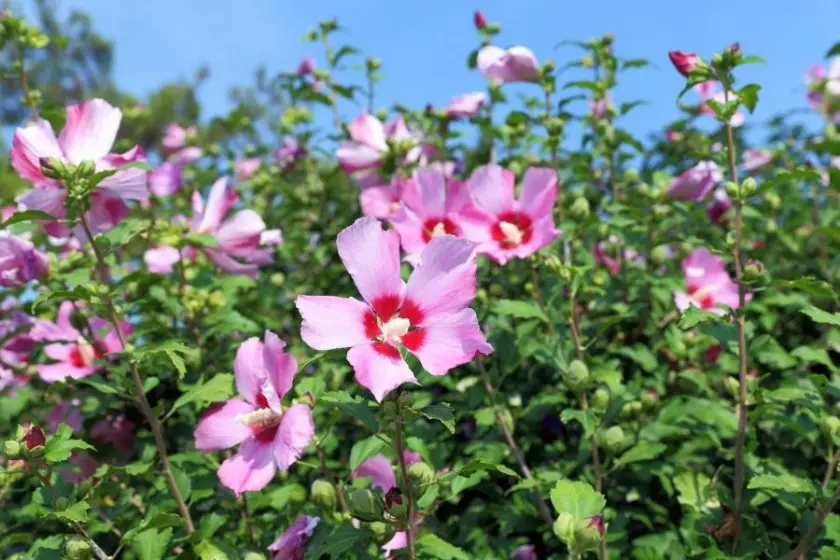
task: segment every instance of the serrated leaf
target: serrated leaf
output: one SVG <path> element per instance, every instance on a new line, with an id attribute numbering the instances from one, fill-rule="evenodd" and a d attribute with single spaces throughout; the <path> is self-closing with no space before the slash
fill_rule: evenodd
<path id="1" fill-rule="evenodd" d="M 44 459 L 50 463 L 57 463 L 65 461 L 71 456 L 73 450 L 80 449 L 95 449 L 93 446 L 81 440 L 72 438 L 73 430 L 67 424 L 60 424 L 57 429 L 55 434 L 48 438 L 44 450 Z"/>
<path id="2" fill-rule="evenodd" d="M 168 549 L 169 543 L 172 537 L 172 529 L 165 529 L 161 531 L 154 529 L 149 529 L 138 534 L 131 542 L 131 548 L 140 560 L 161 560 L 165 555 Z"/>
<path id="3" fill-rule="evenodd" d="M 617 353 L 629 357 L 645 370 L 649 373 L 653 372 L 657 366 L 657 360 L 654 354 L 645 346 L 637 343 L 634 347 L 629 347 L 625 346 L 618 349 Z"/>
<path id="4" fill-rule="evenodd" d="M 306 551 L 306 558 L 319 559 L 326 554 L 330 558 L 338 559 L 346 557 L 346 553 L 361 543 L 363 533 L 348 523 L 344 523 L 333 529 L 323 524 L 319 525 L 309 542 Z"/>
<path id="5" fill-rule="evenodd" d="M 60 511 L 50 512 L 49 515 L 65 521 L 71 521 L 79 523 L 86 523 L 88 519 L 87 513 L 90 509 L 90 505 L 85 501 L 80 501 L 67 508 Z"/>
<path id="6" fill-rule="evenodd" d="M 417 538 L 415 543 L 418 553 L 422 557 L 435 558 L 443 560 L 471 560 L 473 557 L 461 549 L 445 541 L 431 532 L 425 532 Z"/>
<path id="7" fill-rule="evenodd" d="M 193 550 L 200 560 L 229 560 L 228 555 L 215 545 L 208 541 L 202 541 L 195 545 Z"/>
<path id="8" fill-rule="evenodd" d="M 448 429 L 450 433 L 455 433 L 455 428 L 454 415 L 449 404 L 447 403 L 439 403 L 430 405 L 419 411 L 427 419 L 439 421 Z"/>
<path id="9" fill-rule="evenodd" d="M 557 513 L 569 513 L 576 519 L 581 520 L 601 513 L 606 504 L 605 498 L 587 483 L 578 481 L 561 480 L 556 483 L 550 494 L 551 501 Z"/>
<path id="10" fill-rule="evenodd" d="M 761 88 L 761 86 L 757 84 L 748 84 L 741 88 L 737 93 L 738 98 L 748 110 L 752 114 L 758 101 L 758 93 Z"/>
<path id="11" fill-rule="evenodd" d="M 523 319 L 527 319 L 536 318 L 544 321 L 548 321 L 548 319 L 538 305 L 534 302 L 518 301 L 502 299 L 496 302 L 493 306 L 493 312 L 502 315 Z"/>
<path id="12" fill-rule="evenodd" d="M 356 470 L 361 464 L 378 453 L 386 447 L 386 443 L 380 438 L 375 436 L 371 436 L 363 440 L 356 442 L 351 449 L 349 464 L 349 468 L 351 472 Z"/>
<path id="13" fill-rule="evenodd" d="M 701 323 L 710 322 L 719 322 L 722 320 L 719 315 L 706 311 L 694 306 L 691 306 L 682 313 L 679 324 L 680 328 L 684 330 L 690 329 Z"/>
<path id="14" fill-rule="evenodd" d="M 597 426 L 597 423 L 593 411 L 589 410 L 564 409 L 561 413 L 561 420 L 567 423 L 573 420 L 581 424 L 584 432 L 584 437 L 587 438 L 593 433 Z"/>
<path id="15" fill-rule="evenodd" d="M 816 491 L 814 486 L 809 480 L 788 474 L 776 475 L 765 474 L 752 477 L 747 485 L 748 489 L 771 491 L 771 493 L 778 491 L 786 493 L 791 493 L 815 495 Z"/>
<path id="16" fill-rule="evenodd" d="M 365 402 L 361 402 L 353 398 L 345 391 L 326 393 L 320 396 L 319 401 L 334 405 L 337 408 L 344 414 L 348 416 L 359 420 L 365 424 L 372 433 L 378 432 L 379 424 L 377 416 L 373 409 Z"/>
<path id="17" fill-rule="evenodd" d="M 166 417 L 170 416 L 178 409 L 188 404 L 195 403 L 200 405 L 204 405 L 225 400 L 229 398 L 233 395 L 233 375 L 225 373 L 216 375 L 207 381 L 198 383 L 176 400 Z"/>
<path id="18" fill-rule="evenodd" d="M 656 458 L 668 447 L 665 444 L 656 442 L 641 442 L 624 453 L 621 457 L 617 459 L 616 463 L 625 465 L 630 463 L 637 462 L 648 461 Z"/>
<path id="19" fill-rule="evenodd" d="M 836 326 L 840 326 L 840 313 L 830 313 L 813 306 L 809 306 L 799 311 L 809 316 L 814 321 L 819 323 L 830 324 Z"/>

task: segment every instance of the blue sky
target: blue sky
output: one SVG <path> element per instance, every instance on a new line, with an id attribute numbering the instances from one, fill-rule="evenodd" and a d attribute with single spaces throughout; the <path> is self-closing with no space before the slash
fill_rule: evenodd
<path id="1" fill-rule="evenodd" d="M 616 51 L 621 57 L 649 59 L 656 65 L 627 74 L 618 88 L 617 103 L 645 98 L 651 104 L 636 109 L 623 123 L 634 133 L 643 135 L 677 116 L 674 98 L 683 83 L 666 59 L 668 50 L 695 51 L 706 56 L 737 40 L 747 54 L 763 56 L 768 64 L 746 67 L 741 75 L 744 82 L 757 82 L 763 86 L 759 108 L 750 121 L 757 124 L 782 110 L 805 106 L 803 74 L 810 63 L 819 61 L 830 46 L 840 38 L 840 2 L 836 0 L 707 0 L 703 2 L 681 2 L 673 0 L 602 0 L 596 3 L 553 0 L 498 1 L 474 3 L 454 0 L 395 1 L 377 0 L 320 0 L 305 2 L 290 0 L 148 0 L 127 4 L 111 0 L 59 0 L 61 9 L 80 8 L 92 14 L 98 31 L 116 42 L 116 78 L 123 88 L 141 96 L 162 82 L 190 76 L 199 65 L 208 64 L 212 75 L 201 91 L 205 118 L 227 109 L 227 91 L 233 85 L 250 83 L 254 69 L 263 64 L 272 72 L 295 67 L 301 57 L 312 54 L 321 59 L 320 45 L 304 43 L 301 38 L 318 20 L 336 16 L 348 31 L 337 38 L 381 59 L 386 80 L 378 88 L 377 106 L 388 106 L 397 100 L 409 106 L 444 105 L 452 95 L 484 89 L 485 81 L 478 72 L 466 69 L 466 56 L 479 40 L 472 26 L 472 10 L 479 7 L 489 20 L 502 23 L 499 46 L 526 45 L 542 60 L 551 58 L 561 65 L 580 54 L 572 47 L 553 48 L 561 40 L 587 39 L 611 30 L 616 36 Z M 359 111 L 346 105 L 341 112 L 350 117 Z"/>

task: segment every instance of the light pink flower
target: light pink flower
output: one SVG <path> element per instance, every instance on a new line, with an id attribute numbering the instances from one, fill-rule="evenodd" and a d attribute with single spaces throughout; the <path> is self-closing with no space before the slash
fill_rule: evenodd
<path id="1" fill-rule="evenodd" d="M 206 204 L 197 190 L 193 194 L 192 203 L 194 215 L 190 231 L 212 234 L 218 243 L 218 248 L 202 247 L 202 250 L 209 260 L 225 272 L 255 277 L 260 267 L 273 261 L 270 253 L 259 248 L 263 243 L 263 236 L 268 233 L 267 240 L 277 239 L 274 230 L 266 230 L 266 226 L 261 217 L 252 210 L 241 210 L 229 218 L 223 219 L 238 199 L 227 178 L 223 177 L 214 183 L 209 194 Z M 152 273 L 170 273 L 181 257 L 188 259 L 194 258 L 195 252 L 193 248 L 186 248 L 180 253 L 175 247 L 164 246 L 149 250 L 144 254 L 144 260 Z"/>
<path id="2" fill-rule="evenodd" d="M 713 188 L 723 180 L 723 174 L 715 163 L 711 161 L 703 161 L 698 163 L 693 167 L 685 171 L 673 180 L 667 191 L 666 196 L 672 199 L 687 201 L 700 201 L 704 199 Z"/>
<path id="3" fill-rule="evenodd" d="M 460 209 L 460 226 L 464 237 L 477 245 L 478 252 L 488 255 L 502 265 L 511 259 L 528 257 L 549 244 L 562 234 L 555 227 L 552 211 L 557 193 L 557 175 L 553 169 L 533 167 L 528 169 L 524 177 L 519 199 L 514 198 L 515 177 L 513 173 L 495 164 L 489 164 L 476 170 L 467 182 L 468 187 L 475 204 Z"/>
<path id="4" fill-rule="evenodd" d="M 717 224 L 725 213 L 732 207 L 732 203 L 724 190 L 718 187 L 713 193 L 712 199 L 707 207 L 707 215 L 712 223 Z"/>
<path id="5" fill-rule="evenodd" d="M 80 408 L 81 402 L 77 399 L 67 401 L 63 401 L 49 412 L 46 418 L 46 425 L 49 433 L 56 433 L 59 424 L 65 424 L 69 426 L 74 433 L 81 431 L 83 426 L 83 417 Z"/>
<path id="6" fill-rule="evenodd" d="M 393 176 L 389 184 L 383 185 L 377 174 L 370 177 L 361 179 L 360 183 L 364 184 L 375 178 L 376 180 L 372 186 L 363 187 L 360 193 L 360 202 L 362 213 L 366 216 L 377 218 L 390 218 L 400 210 L 403 206 L 404 193 L 417 188 L 413 178 L 403 178 L 397 175 Z"/>
<path id="7" fill-rule="evenodd" d="M 197 132 L 195 126 L 185 127 L 175 124 L 171 124 L 167 126 L 165 135 L 161 142 L 163 149 L 163 153 L 165 158 L 183 163 L 191 163 L 197 161 L 202 155 L 200 148 L 188 144 L 193 142 Z"/>
<path id="8" fill-rule="evenodd" d="M 281 169 L 287 172 L 292 170 L 297 161 L 303 158 L 306 154 L 305 148 L 298 143 L 297 140 L 291 137 L 285 137 L 282 142 L 282 145 L 274 151 L 273 155 Z"/>
<path id="9" fill-rule="evenodd" d="M 766 149 L 749 149 L 744 152 L 742 162 L 742 169 L 747 172 L 751 172 L 759 169 L 770 163 L 773 159 L 774 155 L 773 151 Z"/>
<path id="10" fill-rule="evenodd" d="M 303 404 L 294 404 L 284 409 L 281 400 L 291 388 L 297 368 L 297 361 L 284 350 L 285 344 L 272 332 L 266 330 L 263 343 L 256 336 L 246 340 L 237 351 L 234 368 L 237 389 L 243 399 L 235 398 L 212 406 L 201 418 L 195 431 L 195 446 L 202 451 L 217 451 L 239 445 L 238 453 L 223 462 L 218 471 L 220 482 L 238 495 L 246 491 L 259 491 L 270 483 L 277 470 L 286 471 L 299 459 L 314 436 L 314 425 L 310 408 Z"/>
<path id="11" fill-rule="evenodd" d="M 12 288 L 20 286 L 32 280 L 41 279 L 48 274 L 48 260 L 30 241 L 0 230 L 0 287 Z"/>
<path id="12" fill-rule="evenodd" d="M 405 531 L 399 531 L 394 533 L 393 537 L 386 543 L 382 547 L 383 552 L 386 554 L 386 558 L 393 558 L 392 552 L 408 547 L 407 539 L 407 535 Z"/>
<path id="13" fill-rule="evenodd" d="M 58 218 L 66 217 L 64 202 L 67 192 L 58 180 L 46 177 L 42 170 L 42 160 L 54 158 L 75 166 L 84 161 L 93 161 L 97 172 L 117 169 L 131 162 L 145 159 L 145 155 L 138 145 L 123 154 L 110 153 L 119 128 L 122 112 L 101 99 L 92 99 L 78 105 L 68 106 L 66 123 L 57 139 L 49 122 L 42 120 L 29 126 L 15 129 L 11 153 L 12 165 L 21 177 L 36 187 L 20 196 L 18 200 L 26 209 L 39 210 Z M 130 200 L 145 201 L 148 197 L 145 171 L 137 167 L 119 171 L 102 181 L 91 196 L 92 208 L 86 216 L 94 232 L 108 230 L 128 212 L 124 202 Z M 47 229 L 50 234 L 58 236 L 66 235 L 67 229 L 56 223 L 51 223 Z"/>
<path id="14" fill-rule="evenodd" d="M 590 111 L 593 118 L 598 119 L 603 119 L 608 115 L 608 111 L 611 105 L 611 97 L 608 91 L 603 98 L 596 100 L 590 100 Z"/>
<path id="15" fill-rule="evenodd" d="M 94 442 L 98 445 L 103 443 L 111 445 L 124 455 L 129 454 L 132 442 L 135 436 L 135 424 L 123 415 L 116 415 L 110 414 L 95 423 L 91 429 L 90 434 Z"/>
<path id="16" fill-rule="evenodd" d="M 305 553 L 305 547 L 306 543 L 313 533 L 320 521 L 320 517 L 310 516 L 301 516 L 274 542 L 267 548 L 272 555 L 272 560 L 303 560 Z"/>
<path id="17" fill-rule="evenodd" d="M 704 248 L 697 248 L 685 258 L 682 264 L 687 293 L 679 292 L 674 293 L 675 303 L 681 312 L 692 306 L 723 316 L 727 312 L 719 304 L 736 310 L 739 306 L 738 286 L 728 275 L 723 259 L 714 255 L 708 250 Z"/>
<path id="18" fill-rule="evenodd" d="M 355 469 L 351 475 L 351 479 L 371 477 L 371 488 L 379 488 L 386 492 L 392 488 L 397 486 L 396 476 L 391 462 L 388 458 L 381 454 L 377 454 L 365 461 Z"/>
<path id="19" fill-rule="evenodd" d="M 722 104 L 726 103 L 727 99 L 724 91 L 718 91 L 718 84 L 714 81 L 706 81 L 694 86 L 694 90 L 698 94 L 700 101 L 698 108 L 699 112 L 706 115 L 715 116 L 715 112 L 707 103 L 710 99 Z M 745 117 L 744 113 L 740 111 L 736 111 L 734 115 L 730 118 L 730 126 L 735 127 L 739 127 L 743 125 L 745 121 Z M 736 99 L 736 94 L 730 92 L 729 99 L 730 102 Z"/>
<path id="20" fill-rule="evenodd" d="M 539 78 L 538 62 L 533 52 L 524 46 L 516 46 L 506 50 L 492 45 L 487 45 L 480 50 L 477 56 L 477 66 L 481 73 L 490 81 L 500 83 L 525 82 L 536 82 Z"/>
<path id="21" fill-rule="evenodd" d="M 310 347 L 320 350 L 350 348 L 346 358 L 354 368 L 356 380 L 380 401 L 392 390 L 406 382 L 417 383 L 414 375 L 400 354 L 400 345 L 417 356 L 424 369 L 433 375 L 444 375 L 452 368 L 471 361 L 477 352 L 487 354 L 492 351 L 480 329 L 475 312 L 467 306 L 476 295 L 476 266 L 473 247 L 467 242 L 448 235 L 435 238 L 425 249 L 407 284 L 400 279 L 399 236 L 396 231 L 384 231 L 379 221 L 365 216 L 339 234 L 337 241 L 339 255 L 364 300 L 327 296 L 298 296 L 296 305 L 303 318 L 301 336 Z"/>
<path id="22" fill-rule="evenodd" d="M 465 237 L 460 225 L 460 213 L 472 204 L 469 190 L 464 182 L 446 177 L 441 169 L 428 167 L 417 169 L 414 174 L 413 181 L 402 193 L 403 206 L 390 216 L 390 222 L 398 232 L 403 250 L 409 255 L 408 260 L 414 262 L 433 238 L 448 234 L 458 237 Z"/>
<path id="23" fill-rule="evenodd" d="M 388 141 L 400 142 L 409 141 L 412 145 L 406 156 L 406 162 L 413 163 L 421 159 L 427 149 L 422 146 L 422 136 L 408 127 L 401 115 L 386 125 L 374 116 L 367 113 L 363 113 L 348 125 L 351 140 L 342 142 L 336 152 L 336 157 L 343 170 L 347 173 L 377 168 L 381 165 L 382 160 L 389 149 Z"/>
<path id="24" fill-rule="evenodd" d="M 258 158 L 251 158 L 249 159 L 244 159 L 236 161 L 234 165 L 236 181 L 243 181 L 252 178 L 255 173 L 262 163 Z"/>
<path id="25" fill-rule="evenodd" d="M 486 95 L 483 91 L 459 95 L 452 98 L 446 108 L 447 115 L 452 118 L 467 117 L 471 117 L 477 115 L 481 107 L 486 100 Z"/>
<path id="26" fill-rule="evenodd" d="M 101 366 L 95 364 L 96 360 L 104 360 L 108 355 L 122 351 L 123 347 L 115 330 L 107 330 L 107 334 L 99 336 L 108 324 L 106 320 L 98 318 L 89 318 L 88 322 L 96 337 L 93 343 L 88 342 L 72 324 L 71 319 L 74 309 L 73 301 L 65 301 L 59 307 L 56 321 L 37 320 L 30 333 L 33 340 L 49 342 L 44 348 L 45 355 L 56 362 L 35 366 L 41 378 L 48 383 L 65 380 L 85 378 L 100 370 Z M 121 324 L 124 335 L 129 335 L 132 329 L 130 323 L 125 321 Z M 83 309 L 82 304 L 77 304 L 78 308 Z"/>
<path id="27" fill-rule="evenodd" d="M 183 172 L 183 163 L 178 161 L 167 161 L 149 174 L 149 188 L 153 194 L 159 197 L 167 196 L 180 191 L 183 183 L 182 170 Z"/>

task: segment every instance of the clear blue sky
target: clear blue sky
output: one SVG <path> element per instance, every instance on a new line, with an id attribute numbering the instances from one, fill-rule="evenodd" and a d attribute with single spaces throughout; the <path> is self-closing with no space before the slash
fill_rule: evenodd
<path id="1" fill-rule="evenodd" d="M 348 31 L 339 38 L 382 60 L 386 78 L 379 88 L 377 106 L 387 106 L 397 100 L 409 106 L 444 105 L 452 95 L 484 89 L 485 82 L 480 73 L 466 69 L 466 56 L 479 40 L 472 26 L 472 9 L 480 8 L 490 21 L 501 22 L 500 47 L 520 44 L 530 47 L 540 59 L 553 58 L 560 66 L 579 53 L 571 47 L 553 48 L 560 40 L 585 39 L 610 31 L 616 35 L 616 52 L 623 57 L 650 59 L 656 66 L 630 72 L 618 89 L 617 103 L 645 98 L 651 104 L 635 110 L 624 124 L 636 134 L 646 134 L 677 115 L 674 99 L 683 81 L 668 64 L 667 51 L 675 49 L 698 52 L 706 56 L 737 39 L 746 53 L 762 56 L 769 64 L 749 66 L 742 73 L 743 79 L 763 85 L 758 111 L 749 121 L 757 124 L 781 110 L 805 106 L 803 74 L 810 63 L 819 61 L 830 46 L 840 39 L 840 0 L 607 0 L 588 2 L 561 0 L 534 0 L 474 2 L 459 0 L 312 0 L 305 2 L 290 0 L 146 0 L 128 3 L 121 0 L 63 0 L 62 11 L 75 6 L 92 14 L 98 31 L 116 42 L 116 78 L 122 87 L 140 96 L 163 81 L 191 76 L 194 69 L 206 62 L 212 75 L 201 91 L 205 118 L 226 109 L 228 88 L 250 82 L 254 70 L 263 63 L 270 72 L 294 68 L 302 57 L 311 54 L 321 59 L 320 45 L 303 43 L 302 37 L 318 20 L 335 16 Z M 358 112 L 348 105 L 342 112 L 349 117 Z"/>

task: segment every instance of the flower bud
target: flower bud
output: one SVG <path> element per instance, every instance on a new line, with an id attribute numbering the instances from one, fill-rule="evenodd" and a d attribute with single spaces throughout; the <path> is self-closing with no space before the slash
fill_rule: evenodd
<path id="1" fill-rule="evenodd" d="M 775 220 L 771 219 L 765 223 L 765 227 L 764 229 L 766 233 L 774 233 L 778 230 L 778 226 Z"/>
<path id="2" fill-rule="evenodd" d="M 728 392 L 733 399 L 738 400 L 740 395 L 740 387 L 739 380 L 731 376 L 724 379 L 725 386 Z"/>
<path id="3" fill-rule="evenodd" d="M 12 440 L 8 440 L 4 442 L 4 454 L 7 458 L 14 459 L 20 456 L 21 446 L 19 442 Z"/>
<path id="4" fill-rule="evenodd" d="M 409 468 L 409 474 L 412 480 L 416 481 L 418 484 L 422 485 L 429 484 L 435 481 L 436 476 L 434 471 L 430 466 L 423 462 L 413 463 Z"/>
<path id="5" fill-rule="evenodd" d="M 755 284 L 766 279 L 766 271 L 762 263 L 755 259 L 749 259 L 746 264 L 743 271 L 743 276 L 742 280 L 747 284 Z"/>
<path id="6" fill-rule="evenodd" d="M 735 183 L 731 181 L 727 181 L 725 184 L 725 191 L 728 196 L 733 199 L 737 200 L 741 200 L 741 190 L 739 186 Z"/>
<path id="7" fill-rule="evenodd" d="M 33 449 L 37 447 L 43 447 L 46 443 L 46 437 L 44 431 L 39 426 L 29 424 L 24 427 L 25 429 L 22 439 L 23 442 L 29 450 Z"/>
<path id="8" fill-rule="evenodd" d="M 739 42 L 734 42 L 728 47 L 726 49 L 727 54 L 731 55 L 732 56 L 738 56 L 742 53 L 741 48 Z"/>
<path id="9" fill-rule="evenodd" d="M 685 77 L 688 77 L 692 71 L 700 65 L 702 61 L 696 53 L 687 53 L 678 50 L 669 52 L 668 55 L 676 70 Z"/>
<path id="10" fill-rule="evenodd" d="M 473 16 L 474 24 L 477 30 L 484 30 L 487 26 L 487 22 L 486 18 L 482 12 L 478 10 L 475 10 Z"/>
<path id="11" fill-rule="evenodd" d="M 381 62 L 379 58 L 373 57 L 368 57 L 366 60 L 366 66 L 368 70 L 372 72 L 377 70 L 381 68 Z"/>
<path id="12" fill-rule="evenodd" d="M 625 434 L 620 426 L 612 426 L 600 434 L 599 441 L 609 453 L 615 454 L 624 448 L 626 444 L 626 438 Z"/>
<path id="13" fill-rule="evenodd" d="M 723 57 L 720 53 L 716 53 L 712 55 L 711 60 L 711 64 L 716 67 L 720 66 L 723 61 Z"/>
<path id="14" fill-rule="evenodd" d="M 406 392 L 401 392 L 398 398 L 397 403 L 400 409 L 412 408 L 413 403 L 413 397 L 410 393 Z"/>
<path id="15" fill-rule="evenodd" d="M 568 546 L 574 541 L 577 525 L 575 517 L 571 514 L 567 512 L 561 512 L 553 524 L 553 529 L 555 534 L 562 542 Z"/>
<path id="16" fill-rule="evenodd" d="M 569 366 L 564 379 L 569 388 L 576 392 L 583 390 L 589 385 L 590 379 L 590 373 L 585 363 L 579 360 L 573 360 Z"/>
<path id="17" fill-rule="evenodd" d="M 774 210 L 778 210 L 781 206 L 781 199 L 779 195 L 773 192 L 766 192 L 763 197 L 769 206 Z"/>
<path id="18" fill-rule="evenodd" d="M 602 540 L 605 530 L 603 516 L 597 515 L 588 518 L 586 524 L 578 527 L 575 533 L 574 540 L 574 549 L 580 552 L 596 548 Z"/>
<path id="19" fill-rule="evenodd" d="M 576 199 L 571 206 L 570 211 L 571 216 L 576 219 L 581 220 L 588 218 L 591 212 L 589 201 L 585 197 L 581 197 Z"/>
<path id="20" fill-rule="evenodd" d="M 658 401 L 659 397 L 657 392 L 652 389 L 648 389 L 642 394 L 641 401 L 644 407 L 651 407 Z"/>
<path id="21" fill-rule="evenodd" d="M 68 539 L 65 545 L 63 558 L 70 560 L 89 560 L 92 556 L 92 550 L 90 544 L 80 537 L 75 537 L 75 536 Z"/>
<path id="22" fill-rule="evenodd" d="M 377 499 L 375 495 L 371 490 L 364 488 L 357 488 L 351 490 L 349 494 L 349 508 L 352 515 L 360 520 L 369 522 L 382 520 L 384 512 L 381 501 Z"/>
<path id="23" fill-rule="evenodd" d="M 380 521 L 370 523 L 369 528 L 373 534 L 377 537 L 383 537 L 387 534 L 388 530 L 388 525 Z"/>
<path id="24" fill-rule="evenodd" d="M 75 173 L 76 177 L 84 178 L 88 178 L 92 176 L 96 171 L 94 162 L 90 160 L 83 160 L 76 168 Z"/>
<path id="25" fill-rule="evenodd" d="M 266 560 L 265 556 L 262 554 L 257 552 L 249 551 L 251 552 L 246 552 L 244 556 L 243 555 L 243 560 Z"/>
<path id="26" fill-rule="evenodd" d="M 840 435 L 840 419 L 836 416 L 826 416 L 821 420 L 820 425 L 821 428 L 826 435 L 832 436 L 836 436 Z"/>
<path id="27" fill-rule="evenodd" d="M 656 264 L 663 264 L 670 260 L 671 253 L 669 247 L 666 245 L 660 245 L 655 247 L 651 253 L 651 260 Z"/>
<path id="28" fill-rule="evenodd" d="M 747 177 L 742 183 L 742 192 L 744 197 L 748 197 L 755 193 L 757 188 L 757 184 L 756 180 L 752 177 Z"/>
<path id="29" fill-rule="evenodd" d="M 336 490 L 332 483 L 323 479 L 314 480 L 310 490 L 311 500 L 317 505 L 327 511 L 334 511 L 337 503 L 337 495 Z"/>
<path id="30" fill-rule="evenodd" d="M 608 390 L 603 388 L 599 388 L 593 393 L 591 401 L 592 407 L 600 411 L 605 410 L 609 403 L 610 399 L 610 395 Z"/>

